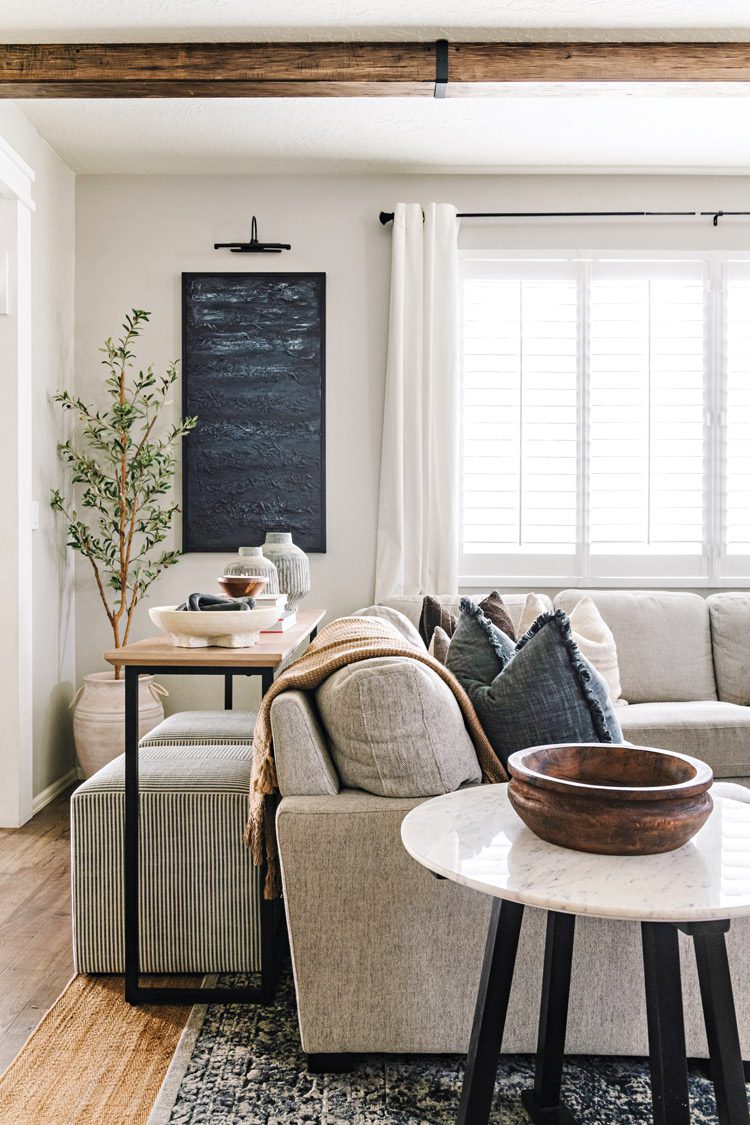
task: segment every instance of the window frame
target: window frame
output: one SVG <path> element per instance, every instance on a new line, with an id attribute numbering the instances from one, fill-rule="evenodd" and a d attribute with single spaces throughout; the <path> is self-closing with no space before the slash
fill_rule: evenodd
<path id="1" fill-rule="evenodd" d="M 697 589 L 750 587 L 750 556 L 725 554 L 727 421 L 726 294 L 731 262 L 750 264 L 750 252 L 655 249 L 630 251 L 598 248 L 569 250 L 459 250 L 460 297 L 459 366 L 461 379 L 459 525 L 459 581 L 462 588 L 480 587 L 500 583 L 506 588 L 676 587 Z M 701 262 L 704 291 L 704 452 L 704 530 L 702 554 L 680 556 L 637 553 L 628 566 L 629 555 L 596 555 L 593 563 L 587 540 L 588 481 L 589 305 L 592 265 L 598 261 L 666 261 Z M 481 555 L 465 555 L 463 550 L 464 382 L 464 283 L 467 278 L 492 275 L 492 262 L 502 263 L 505 270 L 512 261 L 561 263 L 576 268 L 578 295 L 577 541 L 575 553 L 563 556 L 541 555 L 523 551 Z"/>

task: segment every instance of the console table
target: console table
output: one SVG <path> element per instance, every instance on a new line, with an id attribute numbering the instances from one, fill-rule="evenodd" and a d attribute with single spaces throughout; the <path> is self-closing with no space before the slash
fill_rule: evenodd
<path id="1" fill-rule="evenodd" d="M 261 901 L 261 988 L 241 987 L 228 989 L 185 987 L 145 987 L 140 984 L 139 951 L 139 879 L 138 696 L 139 676 L 143 674 L 223 675 L 225 708 L 232 707 L 232 680 L 236 675 L 261 677 L 261 693 L 265 694 L 277 674 L 297 657 L 317 632 L 317 628 L 325 614 L 325 610 L 308 609 L 297 612 L 297 624 L 284 633 L 264 633 L 256 645 L 246 648 L 178 647 L 165 635 L 148 638 L 105 653 L 107 662 L 125 669 L 125 829 L 124 833 L 125 998 L 130 1004 L 151 1003 L 267 1002 L 272 999 L 278 975 L 280 937 L 283 919 L 278 903 Z"/>
<path id="2" fill-rule="evenodd" d="M 594 855 L 549 845 L 534 835 L 511 808 L 505 784 L 480 786 L 435 798 L 410 811 L 402 823 L 402 842 L 411 856 L 435 874 L 493 896 L 493 905 L 458 1116 L 458 1125 L 485 1125 L 489 1116 L 525 904 L 548 911 L 534 1089 L 524 1092 L 523 1101 L 531 1120 L 541 1125 L 567 1125 L 575 1120 L 560 1096 L 576 914 L 641 921 L 654 1121 L 657 1125 L 688 1125 L 690 1118 L 678 940 L 678 929 L 690 935 L 694 944 L 720 1125 L 747 1125 L 750 1119 L 725 941 L 731 918 L 750 914 L 750 862 L 738 866 L 737 855 L 750 853 L 750 803 L 731 796 L 738 786 L 713 786 L 714 811 L 696 837 L 681 849 L 660 855 L 636 857 Z M 732 817 L 732 840 L 722 830 L 722 817 Z"/>

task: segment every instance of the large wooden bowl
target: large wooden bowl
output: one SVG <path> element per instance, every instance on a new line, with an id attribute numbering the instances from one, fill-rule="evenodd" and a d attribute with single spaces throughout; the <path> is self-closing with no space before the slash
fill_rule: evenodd
<path id="1" fill-rule="evenodd" d="M 708 818 L 714 802 L 708 792 L 714 777 L 709 766 L 695 758 L 648 747 L 597 743 L 532 747 L 512 754 L 507 764 L 511 777 L 508 793 L 512 806 L 527 826 L 544 841 L 579 851 L 618 855 L 648 855 L 674 850 L 690 840 Z"/>

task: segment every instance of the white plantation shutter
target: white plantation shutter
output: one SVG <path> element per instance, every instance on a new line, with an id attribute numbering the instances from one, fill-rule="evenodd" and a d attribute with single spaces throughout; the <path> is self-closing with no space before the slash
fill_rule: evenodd
<path id="1" fill-rule="evenodd" d="M 466 581 L 503 580 L 508 584 L 658 581 L 721 582 L 719 535 L 723 475 L 716 456 L 723 442 L 717 399 L 721 374 L 713 325 L 719 323 L 721 292 L 710 293 L 711 256 L 581 255 L 551 259 L 495 256 L 466 251 L 463 262 L 464 339 L 462 529 L 461 574 Z M 726 552 L 736 551 L 750 579 L 750 258 L 728 282 L 727 345 L 726 519 Z"/>
<path id="2" fill-rule="evenodd" d="M 573 555 L 576 548 L 577 489 L 577 351 L 578 317 L 577 283 L 571 263 L 508 262 L 477 270 L 480 276 L 468 277 L 464 285 L 463 522 L 463 555 L 488 557 L 509 554 Z"/>
<path id="3" fill-rule="evenodd" d="M 609 261 L 592 263 L 590 296 L 589 425 L 589 548 L 592 554 L 684 556 L 702 556 L 704 547 L 705 409 L 706 381 L 705 336 L 705 286 L 702 261 L 669 262 Z"/>
<path id="4" fill-rule="evenodd" d="M 725 482 L 724 531 L 724 546 L 730 569 L 737 570 L 738 556 L 750 556 L 750 262 L 727 262 L 725 272 L 724 335 L 725 379 L 724 393 L 725 441 L 723 462 Z M 739 570 L 747 573 L 746 565 Z"/>

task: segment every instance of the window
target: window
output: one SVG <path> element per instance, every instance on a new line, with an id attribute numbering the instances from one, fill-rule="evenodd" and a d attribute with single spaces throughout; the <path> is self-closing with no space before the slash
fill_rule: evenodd
<path id="1" fill-rule="evenodd" d="M 478 255 L 472 251 L 463 260 L 463 382 L 462 579 L 469 583 L 502 578 L 508 585 L 643 582 L 722 585 L 750 579 L 750 260 L 720 260 L 714 256 L 587 255 L 551 257 Z"/>

